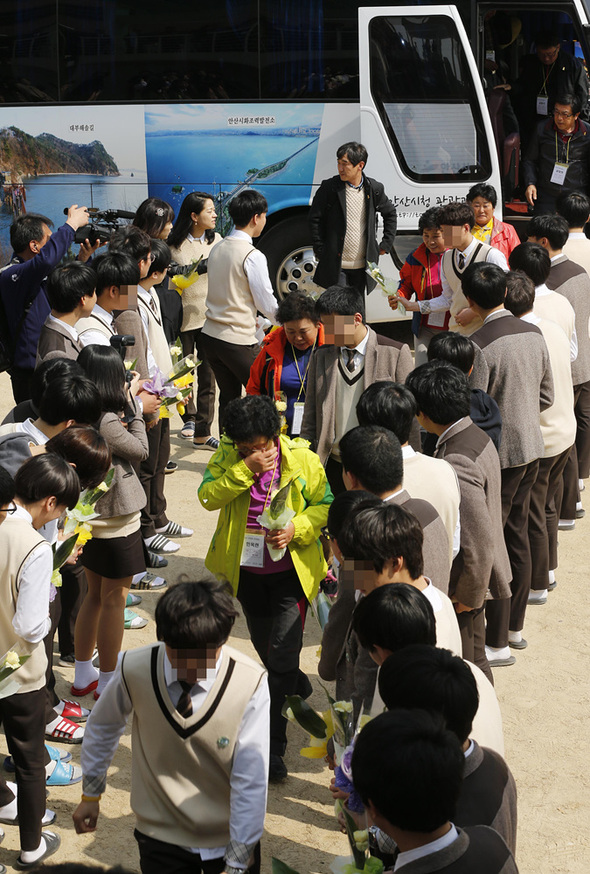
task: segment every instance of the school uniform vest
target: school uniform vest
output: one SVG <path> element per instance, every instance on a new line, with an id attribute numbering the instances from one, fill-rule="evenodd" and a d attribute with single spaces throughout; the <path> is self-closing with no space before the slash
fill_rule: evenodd
<path id="1" fill-rule="evenodd" d="M 462 289 L 462 278 L 465 271 L 470 264 L 480 262 L 486 262 L 488 253 L 492 247 L 485 243 L 479 243 L 475 248 L 470 257 L 466 259 L 463 270 L 459 270 L 455 262 L 455 249 L 449 249 L 443 255 L 441 263 L 443 272 L 453 292 L 450 310 L 449 330 L 469 336 L 483 326 L 483 321 L 478 315 L 466 326 L 460 326 L 456 321 L 455 317 L 460 311 L 469 306 Z"/>
<path id="2" fill-rule="evenodd" d="M 208 259 L 208 291 L 206 303 L 206 320 L 202 330 L 205 335 L 230 343 L 247 346 L 256 344 L 256 318 L 257 312 L 243 264 L 253 251 L 253 246 L 250 242 L 237 238 L 227 237 L 217 244 Z"/>
<path id="3" fill-rule="evenodd" d="M 166 377 L 173 366 L 168 343 L 164 332 L 159 298 L 155 293 L 151 293 L 150 295 L 154 308 L 153 310 L 138 294 L 138 306 L 139 310 L 147 315 L 148 325 L 148 341 L 152 354 L 157 366 Z"/>
<path id="4" fill-rule="evenodd" d="M 97 315 L 92 313 L 88 316 L 81 319 L 76 323 L 75 328 L 80 338 L 81 338 L 86 331 L 95 331 L 104 335 L 110 344 L 110 339 L 116 332 L 113 327 L 112 329 Z"/>
<path id="5" fill-rule="evenodd" d="M 30 657 L 18 670 L 13 678 L 21 684 L 18 694 L 39 690 L 45 685 L 45 674 L 47 666 L 47 659 L 43 642 L 30 643 L 17 636 L 12 624 L 16 609 L 22 569 L 26 561 L 39 548 L 48 548 L 48 542 L 25 519 L 12 519 L 9 515 L 0 527 L 0 552 L 2 559 L 0 570 L 0 656 L 14 648 L 15 644 L 19 644 L 19 654 L 29 653 Z"/>
<path id="6" fill-rule="evenodd" d="M 222 661 L 217 677 L 202 706 L 188 718 L 183 718 L 172 703 L 167 690 L 164 672 L 165 645 L 157 644 L 125 652 L 121 665 L 122 676 L 133 705 L 131 806 L 137 818 L 137 831 L 157 840 L 183 847 L 220 847 L 229 843 L 230 782 L 234 753 L 245 708 L 265 675 L 265 670 L 246 656 L 228 646 L 223 647 Z"/>
<path id="7" fill-rule="evenodd" d="M 340 461 L 339 442 L 343 435 L 358 425 L 358 419 L 356 413 L 356 406 L 365 388 L 364 381 L 364 355 L 362 365 L 353 372 L 349 372 L 342 362 L 341 356 L 339 353 L 335 393 L 335 439 L 331 451 L 331 455 L 335 460 Z"/>

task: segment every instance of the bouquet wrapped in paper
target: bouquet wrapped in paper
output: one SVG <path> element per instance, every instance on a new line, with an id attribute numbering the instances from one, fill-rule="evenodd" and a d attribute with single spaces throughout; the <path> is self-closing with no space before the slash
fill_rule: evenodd
<path id="1" fill-rule="evenodd" d="M 201 255 L 198 259 L 194 260 L 188 265 L 178 268 L 178 273 L 171 277 L 171 282 L 177 292 L 181 295 L 185 289 L 197 281 L 198 277 L 198 268 L 203 256 Z"/>
<path id="2" fill-rule="evenodd" d="M 191 395 L 194 378 L 194 370 L 200 364 L 199 360 L 195 361 L 189 354 L 177 362 L 166 376 L 157 368 L 154 377 L 144 382 L 142 389 L 161 398 L 160 418 L 170 418 L 170 413 L 168 409 L 171 405 L 176 404 L 181 415 L 184 413 L 184 401 Z"/>
<path id="3" fill-rule="evenodd" d="M 370 275 L 381 288 L 386 297 L 397 296 L 397 287 L 395 287 L 395 283 L 392 279 L 385 277 L 378 266 L 375 262 L 368 262 L 366 270 L 367 274 Z M 398 310 L 401 316 L 405 316 L 406 310 L 402 303 L 398 300 Z"/>
<path id="4" fill-rule="evenodd" d="M 257 522 L 263 527 L 271 531 L 283 529 L 286 527 L 296 514 L 294 510 L 286 506 L 286 500 L 290 490 L 291 484 L 291 480 L 275 492 L 268 507 L 257 518 Z M 276 562 L 284 557 L 287 547 L 277 549 L 267 543 L 267 546 L 271 559 Z"/>
<path id="5" fill-rule="evenodd" d="M 29 659 L 31 654 L 26 651 L 23 644 L 18 642 L 0 658 L 0 698 L 4 698 L 14 694 L 18 691 L 21 685 L 15 677 L 14 679 L 14 673 Z"/>

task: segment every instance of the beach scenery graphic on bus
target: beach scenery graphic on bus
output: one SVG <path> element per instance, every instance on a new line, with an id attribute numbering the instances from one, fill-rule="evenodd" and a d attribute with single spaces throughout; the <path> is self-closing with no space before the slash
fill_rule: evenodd
<path id="1" fill-rule="evenodd" d="M 324 108 L 323 104 L 226 104 L 222 106 L 187 104 L 173 105 L 23 107 L 0 110 L 0 246 L 7 260 L 10 254 L 9 227 L 15 216 L 25 212 L 41 213 L 51 219 L 57 227 L 63 223 L 63 208 L 75 203 L 99 208 L 133 211 L 148 194 L 162 197 L 173 205 L 176 212 L 189 190 L 207 190 L 221 205 L 244 186 L 255 187 L 267 196 L 270 212 L 310 203 Z M 222 232 L 226 232 L 227 212 L 220 210 Z"/>

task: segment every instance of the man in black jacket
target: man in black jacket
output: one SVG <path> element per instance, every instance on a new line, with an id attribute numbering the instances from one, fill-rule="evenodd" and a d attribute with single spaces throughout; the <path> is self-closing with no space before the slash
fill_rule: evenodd
<path id="1" fill-rule="evenodd" d="M 564 192 L 577 191 L 588 195 L 590 183 L 590 125 L 579 118 L 581 106 L 578 97 L 571 95 L 562 95 L 556 101 L 552 112 L 553 118 L 539 123 L 531 138 L 523 167 L 526 200 L 534 209 L 535 216 L 555 213 L 557 197 Z"/>
<path id="2" fill-rule="evenodd" d="M 315 283 L 324 288 L 334 285 L 351 285 L 363 293 L 366 286 L 371 290 L 375 283 L 365 274 L 366 262 L 378 262 L 379 256 L 391 250 L 396 232 L 397 220 L 395 207 L 386 195 L 382 184 L 364 175 L 363 171 L 368 157 L 367 151 L 361 143 L 349 142 L 337 149 L 338 175 L 322 182 L 311 204 L 309 218 L 314 250 L 319 261 L 315 274 Z M 377 212 L 381 213 L 384 225 L 382 242 L 377 245 Z"/>

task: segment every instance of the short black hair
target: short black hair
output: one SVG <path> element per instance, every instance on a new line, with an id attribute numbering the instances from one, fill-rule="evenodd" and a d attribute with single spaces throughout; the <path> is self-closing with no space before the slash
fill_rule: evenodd
<path id="1" fill-rule="evenodd" d="M 152 239 L 159 238 L 167 223 L 174 221 L 174 210 L 168 202 L 156 197 L 149 197 L 141 203 L 137 210 L 133 219 L 133 225 L 145 231 Z"/>
<path id="2" fill-rule="evenodd" d="M 419 709 L 434 711 L 443 717 L 447 726 L 463 745 L 471 733 L 473 720 L 479 707 L 479 695 L 476 680 L 468 665 L 459 657 L 445 649 L 415 644 L 398 650 L 388 657 L 381 667 L 378 680 L 380 695 L 388 710 L 406 709 L 410 710 Z"/>
<path id="3" fill-rule="evenodd" d="M 582 108 L 582 104 L 578 96 L 570 93 L 568 94 L 557 95 L 553 105 L 570 106 L 573 115 L 576 115 L 580 113 Z"/>
<path id="4" fill-rule="evenodd" d="M 466 374 L 447 361 L 433 360 L 421 365 L 408 374 L 407 386 L 415 398 L 419 411 L 438 425 L 448 425 L 470 415 L 471 401 L 471 391 Z"/>
<path id="5" fill-rule="evenodd" d="M 452 364 L 464 373 L 468 375 L 473 367 L 475 354 L 475 348 L 472 340 L 467 336 L 451 331 L 436 332 L 429 344 L 427 354 L 428 360 L 443 360 Z"/>
<path id="6" fill-rule="evenodd" d="M 70 510 L 74 508 L 78 502 L 80 491 L 80 484 L 78 476 L 74 468 L 64 459 L 54 453 L 46 453 L 29 458 L 18 470 L 15 477 L 15 494 L 25 505 L 32 504 L 49 497 L 54 496 L 58 505 L 64 505 Z"/>
<path id="7" fill-rule="evenodd" d="M 332 285 L 325 290 L 319 297 L 316 302 L 316 309 L 317 317 L 321 319 L 322 315 L 329 315 L 354 316 L 357 312 L 362 316 L 363 324 L 365 321 L 365 304 L 363 294 L 355 288 L 348 286 Z"/>
<path id="8" fill-rule="evenodd" d="M 17 217 L 10 227 L 10 239 L 11 245 L 15 253 L 19 255 L 27 249 L 30 242 L 43 240 L 43 226 L 53 227 L 53 222 L 45 216 L 40 214 L 29 213 Z"/>
<path id="9" fill-rule="evenodd" d="M 96 488 L 104 479 L 111 465 L 111 451 L 107 442 L 97 429 L 89 425 L 81 425 L 75 424 L 58 433 L 45 444 L 46 452 L 52 452 L 60 456 L 70 463 L 74 465 L 79 477 L 81 488 Z"/>
<path id="10" fill-rule="evenodd" d="M 116 231 L 112 236 L 109 242 L 109 252 L 122 251 L 129 255 L 138 264 L 149 257 L 151 250 L 152 241 L 147 233 L 134 225 L 129 225 Z"/>
<path id="11" fill-rule="evenodd" d="M 97 296 L 100 297 L 105 290 L 114 286 L 116 287 L 137 285 L 140 280 L 140 270 L 138 264 L 127 251 L 114 251 L 110 251 L 97 255 L 93 260 L 93 265 L 96 272 L 96 280 Z"/>
<path id="12" fill-rule="evenodd" d="M 550 214 L 545 215 L 533 216 L 527 226 L 527 236 L 534 237 L 538 239 L 546 237 L 552 249 L 557 250 L 563 248 L 569 237 L 569 228 L 567 220 L 562 215 Z"/>
<path id="13" fill-rule="evenodd" d="M 55 268 L 49 275 L 46 288 L 47 297 L 52 310 L 61 314 L 68 314 L 73 312 L 80 303 L 81 299 L 86 296 L 90 297 L 94 294 L 97 278 L 94 269 L 87 264 L 77 261 L 69 261 L 63 266 Z"/>
<path id="14" fill-rule="evenodd" d="M 263 214 L 268 212 L 268 203 L 265 197 L 261 193 L 254 189 L 243 189 L 232 198 L 227 205 L 227 210 L 236 228 L 240 229 L 246 227 L 252 220 L 257 215 Z"/>
<path id="15" fill-rule="evenodd" d="M 534 42 L 537 48 L 552 48 L 557 46 L 561 46 L 561 40 L 554 31 L 548 30 L 538 31 L 534 36 Z"/>
<path id="16" fill-rule="evenodd" d="M 32 377 L 31 386 L 31 402 L 36 411 L 38 411 L 43 396 L 49 383 L 54 379 L 61 379 L 67 375 L 78 375 L 83 376 L 84 372 L 76 360 L 61 358 L 53 358 L 41 362 L 34 372 Z"/>
<path id="17" fill-rule="evenodd" d="M 302 292 L 293 292 L 285 296 L 279 303 L 276 315 L 277 320 L 282 326 L 287 322 L 308 319 L 314 323 L 318 321 L 316 309 L 316 300 L 309 295 Z"/>
<path id="18" fill-rule="evenodd" d="M 223 415 L 223 430 L 226 436 L 235 443 L 247 442 L 257 437 L 265 437 L 270 440 L 278 435 L 281 427 L 280 416 L 272 399 L 264 395 L 247 395 L 232 400 L 226 405 Z"/>
<path id="19" fill-rule="evenodd" d="M 412 644 L 421 644 L 433 647 L 436 645 L 436 620 L 432 606 L 424 594 L 414 586 L 406 583 L 394 583 L 379 586 L 358 601 L 352 617 L 352 626 L 362 646 L 370 652 L 377 646 L 392 653 Z"/>
<path id="20" fill-rule="evenodd" d="M 569 228 L 578 227 L 582 227 L 588 222 L 590 215 L 590 199 L 583 193 L 578 191 L 574 192 L 564 192 L 557 197 L 556 206 L 557 213 L 563 217 L 567 222 Z"/>
<path id="21" fill-rule="evenodd" d="M 370 426 L 358 426 L 349 431 L 340 439 L 339 448 L 343 469 L 354 475 L 366 490 L 377 495 L 401 486 L 403 481 L 403 456 L 400 442 L 393 432 L 383 427 L 372 425 Z"/>
<path id="22" fill-rule="evenodd" d="M 352 141 L 344 144 L 339 147 L 336 154 L 338 159 L 345 157 L 355 166 L 362 161 L 366 165 L 368 158 L 368 152 L 364 145 L 356 141 Z"/>
<path id="23" fill-rule="evenodd" d="M 54 378 L 48 383 L 39 404 L 39 417 L 48 424 L 54 426 L 71 419 L 80 424 L 93 424 L 97 422 L 101 413 L 101 401 L 99 392 L 93 380 L 84 375 L 72 374 Z"/>
<path id="24" fill-rule="evenodd" d="M 535 297 L 535 284 L 522 270 L 510 271 L 507 277 L 507 290 L 505 302 L 505 308 L 515 316 L 520 317 L 526 313 L 530 312 L 533 308 Z"/>
<path id="25" fill-rule="evenodd" d="M 439 219 L 441 225 L 461 227 L 467 223 L 472 230 L 475 224 L 475 217 L 473 209 L 470 204 L 463 201 L 456 201 L 451 203 L 446 204 L 441 207 Z"/>
<path id="26" fill-rule="evenodd" d="M 423 529 L 417 518 L 402 506 L 391 502 L 382 502 L 378 505 L 367 507 L 361 504 L 351 510 L 347 518 L 338 543 L 344 558 L 358 561 L 371 562 L 376 572 L 381 574 L 387 562 L 401 557 L 404 561 L 408 572 L 412 580 L 418 580 L 423 574 Z"/>
<path id="27" fill-rule="evenodd" d="M 462 280 L 462 286 L 463 294 L 484 310 L 490 310 L 502 304 L 505 296 L 506 284 L 506 274 L 503 269 L 496 265 L 483 262 L 472 263 L 465 269 Z"/>
<path id="28" fill-rule="evenodd" d="M 525 273 L 533 282 L 536 287 L 546 282 L 551 270 L 551 260 L 548 252 L 541 244 L 532 242 L 525 242 L 518 245 L 509 255 L 509 265 L 512 271 L 519 270 Z"/>
<path id="29" fill-rule="evenodd" d="M 431 207 L 421 214 L 418 223 L 418 229 L 421 234 L 426 230 L 440 230 L 440 207 Z"/>
<path id="30" fill-rule="evenodd" d="M 13 500 L 15 493 L 15 486 L 13 477 L 11 475 L 4 467 L 0 466 L 0 509 L 6 508 L 9 503 Z"/>
<path id="31" fill-rule="evenodd" d="M 86 374 L 96 387 L 100 400 L 101 412 L 121 413 L 124 409 L 127 402 L 125 372 L 124 364 L 118 352 L 111 346 L 92 344 L 83 348 L 78 357 L 78 361 L 83 368 Z"/>
<path id="32" fill-rule="evenodd" d="M 471 187 L 467 194 L 466 199 L 468 203 L 471 203 L 475 198 L 480 197 L 491 203 L 495 209 L 497 202 L 497 194 L 495 188 L 491 185 L 487 183 L 477 183 Z"/>
<path id="33" fill-rule="evenodd" d="M 420 710 L 400 710 L 381 714 L 370 721 L 359 733 L 352 756 L 352 775 L 355 788 L 366 807 L 370 802 L 381 816 L 394 827 L 407 832 L 432 833 L 453 819 L 461 788 L 465 760 L 461 747 L 455 735 L 446 728 L 442 717 Z"/>
<path id="34" fill-rule="evenodd" d="M 238 614 L 232 596 L 225 583 L 210 581 L 193 582 L 183 581 L 168 589 L 157 602 L 155 614 L 157 639 L 177 650 L 201 650 L 222 646 L 228 639 Z"/>
<path id="35" fill-rule="evenodd" d="M 356 413 L 360 425 L 377 425 L 391 430 L 397 437 L 401 444 L 407 443 L 417 410 L 416 402 L 412 394 L 405 385 L 389 381 L 381 381 L 374 383 L 364 390 L 357 404 Z"/>
<path id="36" fill-rule="evenodd" d="M 376 506 L 381 503 L 380 499 L 368 491 L 360 490 L 353 490 L 345 491 L 335 496 L 333 501 L 329 508 L 327 522 L 327 526 L 330 537 L 339 540 L 341 533 L 352 510 L 362 504 L 363 507 Z"/>
<path id="37" fill-rule="evenodd" d="M 151 240 L 151 252 L 153 260 L 152 261 L 147 275 L 150 276 L 155 272 L 160 272 L 166 270 L 171 263 L 172 257 L 170 249 L 166 242 L 156 238 Z"/>

